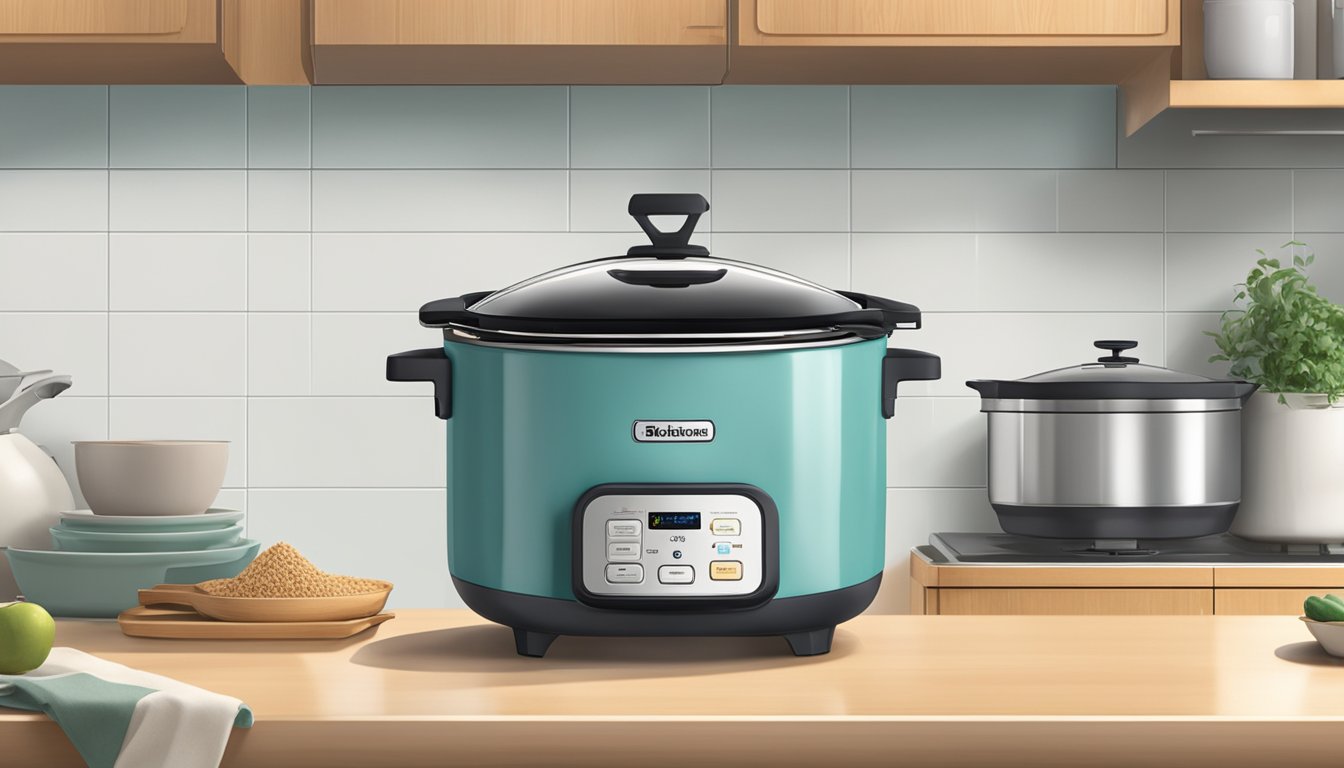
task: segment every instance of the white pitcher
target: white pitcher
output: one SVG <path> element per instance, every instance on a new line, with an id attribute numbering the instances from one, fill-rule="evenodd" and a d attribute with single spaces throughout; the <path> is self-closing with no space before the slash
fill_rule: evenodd
<path id="1" fill-rule="evenodd" d="M 50 545 L 49 528 L 58 523 L 58 513 L 74 509 L 74 499 L 67 481 L 54 460 L 28 438 L 17 432 L 0 435 L 0 544 L 21 548 L 47 549 Z M 6 559 L 0 566 L 0 602 L 13 601 L 19 592 Z"/>

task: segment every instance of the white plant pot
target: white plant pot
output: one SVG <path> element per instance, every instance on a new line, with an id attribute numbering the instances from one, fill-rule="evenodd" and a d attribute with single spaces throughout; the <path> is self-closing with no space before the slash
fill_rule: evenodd
<path id="1" fill-rule="evenodd" d="M 1243 407 L 1242 452 L 1242 500 L 1230 532 L 1248 539 L 1285 543 L 1344 543 L 1344 399 L 1332 407 L 1323 395 L 1287 394 L 1288 405 L 1278 403 L 1278 393 L 1256 392 Z"/>
<path id="2" fill-rule="evenodd" d="M 1211 79 L 1292 79 L 1294 75 L 1294 4 L 1292 0 L 1204 0 L 1204 40 L 1206 69 Z"/>

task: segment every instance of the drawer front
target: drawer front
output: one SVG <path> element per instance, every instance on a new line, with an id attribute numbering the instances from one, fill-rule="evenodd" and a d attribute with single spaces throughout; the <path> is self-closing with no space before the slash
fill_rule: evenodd
<path id="1" fill-rule="evenodd" d="M 848 36 L 1138 36 L 1161 35 L 1168 31 L 1168 3 L 1178 0 L 756 0 L 756 28 L 765 35 Z"/>
<path id="2" fill-rule="evenodd" d="M 1329 591 L 1344 594 L 1344 587 L 1307 589 L 1297 588 L 1257 589 L 1216 589 L 1215 594 L 1215 613 L 1219 615 L 1288 615 L 1299 616 L 1303 614 L 1303 604 L 1307 597 L 1313 595 L 1322 595 Z"/>
<path id="3" fill-rule="evenodd" d="M 1211 615 L 1214 609 L 1213 589 L 1092 589 L 1080 588 L 1042 589 L 1008 589 L 998 588 L 980 589 L 938 588 L 937 613 L 944 615 Z"/>

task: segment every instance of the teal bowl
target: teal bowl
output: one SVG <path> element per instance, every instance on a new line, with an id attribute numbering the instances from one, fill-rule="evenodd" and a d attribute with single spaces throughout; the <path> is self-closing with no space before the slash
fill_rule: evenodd
<path id="1" fill-rule="evenodd" d="M 114 516 L 96 515 L 86 509 L 60 513 L 60 527 L 67 529 L 112 532 L 177 532 L 218 529 L 238 524 L 245 515 L 239 510 L 211 509 L 202 514 L 174 516 Z"/>
<path id="2" fill-rule="evenodd" d="M 236 524 L 225 528 L 190 531 L 110 532 L 60 528 L 56 527 L 50 528 L 54 548 L 59 551 L 82 552 L 187 552 L 236 546 L 242 539 L 243 529 Z"/>
<path id="3" fill-rule="evenodd" d="M 237 546 L 194 552 L 135 553 L 74 552 L 6 549 L 5 554 L 24 599 L 42 606 L 55 617 L 111 618 L 128 608 L 138 605 L 138 590 L 166 583 L 194 583 L 209 579 L 234 577 L 254 559 L 260 548 L 260 541 L 245 539 Z"/>

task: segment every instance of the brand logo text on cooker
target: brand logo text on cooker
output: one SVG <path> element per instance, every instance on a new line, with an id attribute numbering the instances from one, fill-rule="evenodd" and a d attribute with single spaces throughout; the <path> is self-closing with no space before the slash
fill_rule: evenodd
<path id="1" fill-rule="evenodd" d="M 715 437 L 715 428 L 713 422 L 706 420 L 696 421 L 635 421 L 633 428 L 633 438 L 639 442 L 711 442 Z"/>

